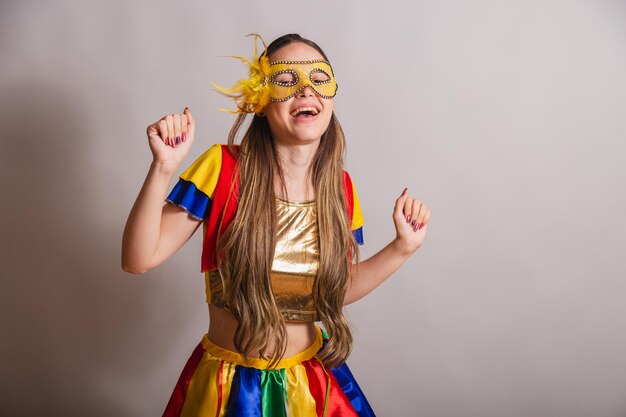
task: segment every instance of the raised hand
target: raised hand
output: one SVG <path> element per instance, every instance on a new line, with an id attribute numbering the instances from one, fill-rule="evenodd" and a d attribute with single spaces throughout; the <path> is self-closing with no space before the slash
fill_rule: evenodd
<path id="1" fill-rule="evenodd" d="M 431 215 L 431 210 L 424 204 L 419 201 L 408 196 L 406 187 L 402 194 L 396 201 L 393 214 L 393 218 L 397 234 L 396 238 L 408 252 L 413 252 L 419 248 L 423 243 L 428 229 L 428 225 Z"/>
<path id="2" fill-rule="evenodd" d="M 149 144 L 152 153 L 154 162 L 163 163 L 171 163 L 178 166 L 188 153 L 195 136 L 195 123 L 189 109 L 185 108 L 183 114 L 169 114 L 164 116 L 160 119 L 147 127 L 147 132 Z"/>

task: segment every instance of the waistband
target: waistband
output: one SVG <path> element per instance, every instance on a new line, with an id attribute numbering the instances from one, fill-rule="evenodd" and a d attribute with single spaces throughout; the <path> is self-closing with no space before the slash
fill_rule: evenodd
<path id="1" fill-rule="evenodd" d="M 208 334 L 204 334 L 201 341 L 202 346 L 206 352 L 219 359 L 238 365 L 260 369 L 269 369 L 270 360 L 259 358 L 253 358 L 249 357 L 248 360 L 244 360 L 242 355 L 239 353 L 220 346 L 208 339 Z M 316 332 L 316 336 L 315 340 L 308 348 L 301 352 L 290 357 L 281 359 L 276 366 L 277 369 L 284 368 L 289 368 L 300 363 L 313 358 L 323 345 L 323 340 L 324 336 L 323 331 L 319 326 L 315 326 Z"/>

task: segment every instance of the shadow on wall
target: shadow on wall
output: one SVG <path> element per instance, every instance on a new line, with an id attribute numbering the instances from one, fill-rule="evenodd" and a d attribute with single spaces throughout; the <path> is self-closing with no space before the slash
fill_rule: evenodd
<path id="1" fill-rule="evenodd" d="M 3 342 L 1 346 L 3 369 L 0 414 L 14 416 L 42 414 L 65 415 L 115 416 L 161 413 L 175 382 L 172 374 L 155 365 L 166 360 L 166 354 L 153 346 L 172 346 L 171 339 L 181 335 L 180 323 L 186 323 L 180 308 L 169 314 L 161 283 L 173 279 L 161 269 L 158 274 L 150 273 L 150 286 L 145 279 L 122 272 L 120 265 L 121 232 L 99 221 L 99 214 L 108 208 L 99 207 L 94 194 L 105 192 L 115 199 L 115 189 L 104 190 L 93 187 L 93 176 L 99 174 L 94 167 L 90 141 L 94 141 L 84 104 L 65 93 L 62 88 L 31 82 L 2 91 L 3 103 L 0 118 L 3 128 L 1 161 L 4 183 L 4 200 L 2 222 L 3 245 L 2 314 Z M 181 360 L 190 352 L 179 351 Z M 177 335 L 167 326 L 180 330 Z"/>

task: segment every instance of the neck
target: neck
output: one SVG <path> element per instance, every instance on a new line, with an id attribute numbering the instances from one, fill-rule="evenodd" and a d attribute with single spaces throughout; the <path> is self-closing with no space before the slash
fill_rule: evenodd
<path id="1" fill-rule="evenodd" d="M 304 144 L 292 145 L 288 145 L 276 143 L 276 147 L 280 161 L 285 172 L 285 176 L 294 177 L 304 177 L 311 163 L 319 145 L 319 140 L 317 141 Z"/>
<path id="2" fill-rule="evenodd" d="M 277 152 L 282 166 L 286 184 L 285 183 L 290 199 L 303 201 L 312 198 L 313 192 L 312 184 L 306 184 L 305 179 L 320 142 L 316 141 L 297 145 L 276 143 Z M 282 196 L 282 191 L 279 184 L 276 190 L 278 195 Z"/>

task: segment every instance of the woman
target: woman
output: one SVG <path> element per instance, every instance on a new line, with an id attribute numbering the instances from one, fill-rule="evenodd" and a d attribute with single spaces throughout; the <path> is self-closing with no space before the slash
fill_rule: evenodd
<path id="1" fill-rule="evenodd" d="M 203 224 L 204 238 L 202 260 L 209 310 L 209 329 L 187 362 L 163 415 L 168 416 L 375 416 L 345 362 L 352 348 L 352 337 L 341 307 L 367 295 L 391 275 L 424 242 L 431 209 L 407 195 L 405 187 L 393 210 L 396 238 L 371 258 L 359 263 L 358 244 L 362 244 L 362 215 L 355 187 L 343 166 L 345 138 L 333 110 L 337 84 L 328 59 L 318 45 L 293 33 L 274 40 L 257 59 L 250 62 L 250 77 L 229 90 L 219 89 L 236 100 L 238 116 L 228 137 L 228 145 L 214 144 L 184 171 L 162 205 L 170 181 L 188 152 L 195 138 L 195 122 L 188 108 L 181 114 L 168 115 L 148 127 L 149 144 L 154 158 L 145 182 L 132 209 L 124 232 L 122 262 L 124 271 L 141 274 L 163 263 Z M 254 116 L 239 145 L 235 145 L 235 139 L 248 113 Z M 324 330 L 314 324 L 321 320 Z"/>

